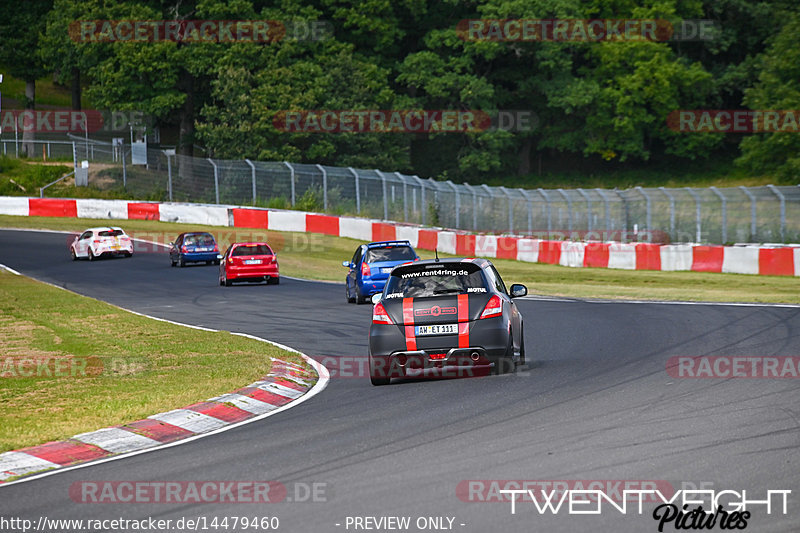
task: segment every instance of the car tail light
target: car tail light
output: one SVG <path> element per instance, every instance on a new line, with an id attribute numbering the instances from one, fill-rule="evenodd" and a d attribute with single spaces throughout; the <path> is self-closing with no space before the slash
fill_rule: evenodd
<path id="1" fill-rule="evenodd" d="M 393 323 L 391 319 L 385 309 L 381 302 L 375 305 L 373 312 L 373 324 L 391 324 Z"/>
<path id="2" fill-rule="evenodd" d="M 96 244 L 100 244 L 101 242 L 101 240 L 93 240 L 93 243 Z"/>
<path id="3" fill-rule="evenodd" d="M 182 253 L 188 253 L 188 249 L 185 245 L 181 247 L 181 249 Z"/>
<path id="4" fill-rule="evenodd" d="M 215 252 L 218 252 L 219 250 L 219 248 L 217 244 L 215 242 L 214 247 L 213 251 Z"/>
<path id="5" fill-rule="evenodd" d="M 367 277 L 371 276 L 370 275 L 370 268 L 368 263 L 364 262 L 362 264 L 361 273 L 362 271 L 362 276 Z"/>
<path id="6" fill-rule="evenodd" d="M 275 255 L 273 255 L 271 259 L 271 263 L 277 263 L 277 256 Z"/>
<path id="7" fill-rule="evenodd" d="M 490 318 L 502 315 L 502 301 L 497 295 L 493 295 L 487 303 L 483 311 L 480 316 L 480 319 Z"/>

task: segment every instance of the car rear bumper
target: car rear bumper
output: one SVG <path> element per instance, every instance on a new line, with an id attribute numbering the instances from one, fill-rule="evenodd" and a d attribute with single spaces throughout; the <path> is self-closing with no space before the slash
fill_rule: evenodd
<path id="1" fill-rule="evenodd" d="M 179 256 L 186 262 L 216 261 L 218 258 L 218 252 L 188 252 L 186 253 L 181 253 Z"/>
<path id="2" fill-rule="evenodd" d="M 403 376 L 407 370 L 434 368 L 469 368 L 479 366 L 491 366 L 507 354 L 509 339 L 509 329 L 506 321 L 502 318 L 469 321 L 469 336 L 460 339 L 464 345 L 460 347 L 459 335 L 446 335 L 415 337 L 411 343 L 406 339 L 405 326 L 372 324 L 370 331 L 369 343 L 370 355 L 374 364 L 381 368 L 391 369 L 394 374 L 400 371 Z"/>
<path id="3" fill-rule="evenodd" d="M 118 247 L 110 246 L 97 246 L 94 251 L 94 255 L 113 254 L 133 254 L 133 245 L 131 244 L 129 245 L 122 245 Z"/>
<path id="4" fill-rule="evenodd" d="M 382 280 L 361 280 L 358 285 L 359 290 L 363 297 L 368 297 L 378 293 L 382 293 L 384 288 L 387 281 L 386 278 Z"/>
<path id="5" fill-rule="evenodd" d="M 250 279 L 255 279 L 267 277 L 275 278 L 279 277 L 279 270 L 277 266 L 273 264 L 267 265 L 259 265 L 236 267 L 226 267 L 226 275 L 229 280 Z"/>

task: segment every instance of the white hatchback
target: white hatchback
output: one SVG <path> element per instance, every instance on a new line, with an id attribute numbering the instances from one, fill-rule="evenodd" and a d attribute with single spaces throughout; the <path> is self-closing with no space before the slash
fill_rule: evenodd
<path id="1" fill-rule="evenodd" d="M 104 255 L 122 255 L 126 257 L 131 257 L 133 253 L 133 243 L 129 236 L 120 227 L 97 227 L 88 229 L 76 237 L 70 246 L 70 253 L 73 260 L 80 258 L 87 258 L 91 261 L 96 259 Z"/>

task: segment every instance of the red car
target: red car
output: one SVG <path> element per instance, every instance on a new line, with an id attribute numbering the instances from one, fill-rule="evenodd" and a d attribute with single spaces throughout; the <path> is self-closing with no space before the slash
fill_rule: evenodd
<path id="1" fill-rule="evenodd" d="M 222 257 L 219 272 L 219 285 L 229 286 L 235 281 L 261 282 L 265 281 L 269 284 L 279 284 L 279 269 L 277 256 L 268 244 L 264 242 L 246 242 L 244 243 L 234 243 L 230 245 Z"/>

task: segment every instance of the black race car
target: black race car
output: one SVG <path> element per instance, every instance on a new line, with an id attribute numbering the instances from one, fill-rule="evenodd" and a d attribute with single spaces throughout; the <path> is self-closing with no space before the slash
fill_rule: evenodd
<path id="1" fill-rule="evenodd" d="M 512 298 L 527 295 L 527 287 L 516 283 L 507 289 L 494 265 L 486 259 L 438 259 L 409 263 L 394 268 L 382 294 L 373 296 L 374 309 L 369 338 L 369 368 L 372 385 L 387 385 L 391 378 L 430 373 L 444 375 L 466 375 L 478 368 L 500 373 L 513 370 L 516 364 L 523 364 L 525 360 L 523 320 Z"/>

